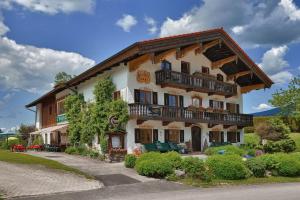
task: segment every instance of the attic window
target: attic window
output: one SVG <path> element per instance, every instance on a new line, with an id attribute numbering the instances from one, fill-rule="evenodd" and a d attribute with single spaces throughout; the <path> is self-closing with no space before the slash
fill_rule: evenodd
<path id="1" fill-rule="evenodd" d="M 161 63 L 161 69 L 166 70 L 172 70 L 172 65 L 169 61 L 165 60 L 164 59 Z"/>

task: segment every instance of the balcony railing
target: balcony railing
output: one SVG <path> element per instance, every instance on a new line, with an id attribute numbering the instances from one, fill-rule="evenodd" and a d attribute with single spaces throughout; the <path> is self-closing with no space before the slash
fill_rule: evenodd
<path id="1" fill-rule="evenodd" d="M 177 121 L 181 122 L 194 123 L 222 124 L 225 125 L 233 125 L 245 127 L 246 126 L 253 126 L 253 116 L 245 114 L 225 113 L 221 113 L 211 112 L 185 108 L 181 107 L 175 107 L 156 105 L 148 105 L 138 104 L 129 104 L 129 112 L 131 117 L 143 120 L 159 120 L 169 122 Z"/>
<path id="2" fill-rule="evenodd" d="M 237 94 L 237 89 L 236 85 L 219 81 L 211 77 L 199 74 L 200 75 L 192 75 L 186 74 L 179 72 L 167 70 L 160 70 L 156 72 L 156 84 L 160 85 L 163 87 L 167 86 L 180 88 L 192 91 L 196 91 L 203 92 L 211 94 L 217 94 L 227 96 L 227 97 L 234 96 Z"/>
<path id="3" fill-rule="evenodd" d="M 61 123 L 67 122 L 67 119 L 65 114 L 59 114 L 61 115 L 57 115 L 56 120 L 56 121 L 58 124 Z"/>

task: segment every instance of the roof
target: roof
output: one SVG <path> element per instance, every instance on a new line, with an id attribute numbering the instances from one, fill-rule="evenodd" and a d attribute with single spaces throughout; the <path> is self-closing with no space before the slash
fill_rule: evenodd
<path id="1" fill-rule="evenodd" d="M 41 102 L 46 98 L 51 95 L 53 95 L 69 87 L 75 86 L 79 84 L 84 81 L 96 76 L 101 73 L 113 67 L 118 66 L 119 63 L 124 62 L 126 63 L 131 60 L 137 57 L 147 53 L 154 53 L 154 52 L 167 50 L 173 48 L 178 48 L 197 43 L 210 41 L 216 39 L 221 39 L 224 44 L 229 48 L 224 50 L 230 51 L 229 50 L 238 55 L 239 59 L 252 70 L 257 78 L 264 83 L 267 88 L 271 87 L 273 83 L 271 79 L 262 71 L 244 51 L 222 28 L 217 28 L 204 31 L 197 32 L 177 35 L 159 38 L 137 42 L 120 51 L 119 52 L 89 69 L 65 83 L 65 84 L 55 88 L 41 97 L 30 103 L 25 107 L 31 107 L 36 105 Z M 230 70 L 231 67 L 227 67 L 228 73 L 232 73 Z"/>

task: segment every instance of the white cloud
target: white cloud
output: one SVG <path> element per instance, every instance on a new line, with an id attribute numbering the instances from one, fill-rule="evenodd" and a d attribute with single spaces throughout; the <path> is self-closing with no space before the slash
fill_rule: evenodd
<path id="1" fill-rule="evenodd" d="M 15 41 L 5 37 L 0 38 L 0 85 L 2 90 L 12 90 L 19 89 L 29 91 L 27 92 L 40 93 L 49 90 L 54 79 L 55 74 L 61 71 L 65 71 L 70 74 L 78 74 L 96 63 L 92 60 L 84 57 L 79 54 L 70 52 L 58 51 L 52 49 L 42 48 L 26 45 L 17 44 Z"/>
<path id="2" fill-rule="evenodd" d="M 95 1 L 93 0 L 2 0 L 0 4 L 3 8 L 9 9 L 13 7 L 13 5 L 18 5 L 28 10 L 37 12 L 41 12 L 49 14 L 56 14 L 62 12 L 62 13 L 83 12 L 88 13 L 92 12 L 95 5 Z"/>
<path id="3" fill-rule="evenodd" d="M 200 5 L 183 14 L 181 18 L 177 19 L 173 19 L 169 17 L 163 22 L 160 28 L 160 37 L 171 35 L 190 32 L 198 31 L 211 28 L 222 27 L 234 36 L 240 43 L 249 44 L 252 46 L 263 45 L 269 46 L 274 45 L 279 46 L 281 45 L 300 41 L 300 10 L 292 0 L 283 0 L 263 1 L 253 0 L 255 1 L 217 0 L 203 0 L 203 4 Z"/>
<path id="4" fill-rule="evenodd" d="M 154 34 L 156 33 L 158 29 L 157 27 L 157 23 L 153 18 L 149 17 L 145 17 L 144 19 L 145 21 L 149 26 L 148 31 L 150 34 Z"/>
<path id="5" fill-rule="evenodd" d="M 123 17 L 116 22 L 116 25 L 121 27 L 125 32 L 130 32 L 131 28 L 137 24 L 137 21 L 134 16 L 126 14 L 124 14 Z"/>
<path id="6" fill-rule="evenodd" d="M 3 22 L 2 20 L 1 22 L 1 15 L 0 18 L 0 37 L 6 34 L 9 30 L 9 29 Z"/>
<path id="7" fill-rule="evenodd" d="M 282 71 L 270 76 L 272 80 L 276 83 L 283 84 L 291 81 L 293 77 L 293 74 L 288 71 Z"/>
<path id="8" fill-rule="evenodd" d="M 252 107 L 253 109 L 258 110 L 265 110 L 273 108 L 273 107 L 265 103 L 262 103 L 257 106 Z"/>
<path id="9" fill-rule="evenodd" d="M 274 47 L 264 53 L 262 60 L 262 64 L 261 62 L 259 65 L 264 71 L 270 75 L 274 75 L 274 74 L 279 72 L 288 67 L 289 67 L 288 61 L 284 60 L 284 56 L 286 55 L 288 48 L 286 45 L 282 45 L 284 46 Z"/>

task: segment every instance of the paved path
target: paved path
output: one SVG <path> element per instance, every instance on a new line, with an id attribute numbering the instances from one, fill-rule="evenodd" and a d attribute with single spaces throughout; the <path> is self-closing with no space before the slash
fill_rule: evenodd
<path id="1" fill-rule="evenodd" d="M 160 181 L 155 184 L 152 182 L 144 183 L 137 185 L 126 185 L 114 187 L 108 187 L 97 190 L 86 191 L 82 192 L 70 193 L 54 195 L 43 196 L 27 198 L 20 198 L 23 200 L 93 200 L 103 200 L 107 199 L 112 200 L 159 200 L 163 199 L 182 200 L 300 200 L 300 183 L 277 184 L 253 186 L 235 186 L 219 188 L 192 188 L 182 187 L 164 181 Z"/>
<path id="2" fill-rule="evenodd" d="M 100 188 L 101 184 L 97 181 L 93 180 L 89 180 L 84 177 L 62 171 L 56 170 L 48 169 L 42 166 L 38 166 L 34 165 L 30 166 L 29 165 L 13 164 L 0 161 L 0 189 L 1 193 L 4 193 L 4 197 L 12 197 L 30 195 L 34 195 L 55 193 L 76 191 L 89 190 Z"/>

